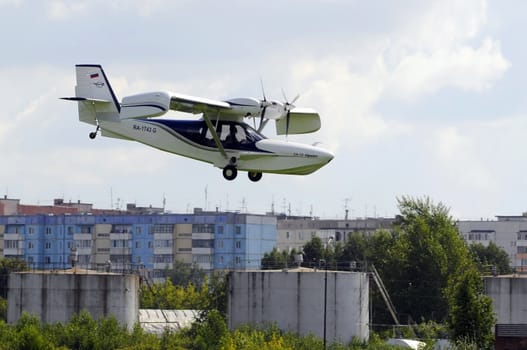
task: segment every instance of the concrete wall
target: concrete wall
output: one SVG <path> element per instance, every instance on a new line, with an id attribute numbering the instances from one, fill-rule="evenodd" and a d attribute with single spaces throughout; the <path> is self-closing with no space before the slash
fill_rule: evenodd
<path id="1" fill-rule="evenodd" d="M 271 322 L 277 324 L 279 328 L 302 335 L 313 333 L 322 339 L 324 328 L 324 271 L 313 272 L 312 270 L 299 269 L 286 271 L 232 272 L 229 276 L 228 322 L 231 329 L 243 323 L 259 324 Z M 369 338 L 368 325 L 369 316 L 368 307 L 368 294 L 369 284 L 367 274 L 346 272 L 330 272 L 327 275 L 326 339 L 330 342 L 337 340 L 348 342 L 355 336 L 363 340 Z"/>
<path id="2" fill-rule="evenodd" d="M 67 322 L 71 319 L 72 315 L 86 309 L 95 320 L 113 314 L 119 322 L 131 328 L 138 319 L 139 301 L 139 277 L 135 275 L 106 274 L 108 273 L 60 271 L 62 272 L 35 272 L 13 273 L 9 275 L 8 308 L 8 323 L 15 323 L 24 311 L 38 316 L 43 323 Z"/>
<path id="3" fill-rule="evenodd" d="M 514 276 L 485 277 L 484 281 L 486 294 L 493 299 L 493 308 L 498 320 L 497 321 L 498 324 L 527 324 L 527 297 L 527 276 Z"/>

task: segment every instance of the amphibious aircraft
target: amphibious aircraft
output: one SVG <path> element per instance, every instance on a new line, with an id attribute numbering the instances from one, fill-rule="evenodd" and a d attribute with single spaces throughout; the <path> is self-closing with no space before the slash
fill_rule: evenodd
<path id="1" fill-rule="evenodd" d="M 334 156 L 331 152 L 315 146 L 267 138 L 261 133 L 270 119 L 275 121 L 277 135 L 297 134 L 315 132 L 320 128 L 320 117 L 314 109 L 294 107 L 294 103 L 299 96 L 290 102 L 280 102 L 266 99 L 262 86 L 263 99 L 249 98 L 236 98 L 223 101 L 163 91 L 142 93 L 124 97 L 121 102 L 117 98 L 101 65 L 95 64 L 78 64 L 76 68 L 76 79 L 75 96 L 61 98 L 78 102 L 79 120 L 95 126 L 95 130 L 88 135 L 94 140 L 99 132 L 103 136 L 120 139 L 136 141 L 161 150 L 209 163 L 223 170 L 224 179 L 231 180 L 236 178 L 238 171 L 247 171 L 249 179 L 256 182 L 262 178 L 262 173 L 304 175 L 312 173 L 332 160 Z M 195 120 L 157 119 L 170 110 L 202 115 Z M 243 120 L 253 118 L 253 128 Z"/>

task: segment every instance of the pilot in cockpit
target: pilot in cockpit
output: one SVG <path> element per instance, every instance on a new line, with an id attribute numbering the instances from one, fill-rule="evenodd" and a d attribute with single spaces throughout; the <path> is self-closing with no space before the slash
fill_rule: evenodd
<path id="1" fill-rule="evenodd" d="M 229 133 L 225 140 L 225 143 L 228 145 L 234 145 L 238 144 L 238 140 L 236 136 L 237 132 L 237 129 L 235 125 L 233 123 L 230 127 Z"/>

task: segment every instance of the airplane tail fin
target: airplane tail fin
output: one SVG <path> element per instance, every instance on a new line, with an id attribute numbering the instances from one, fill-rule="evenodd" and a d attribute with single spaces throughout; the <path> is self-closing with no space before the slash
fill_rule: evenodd
<path id="1" fill-rule="evenodd" d="M 75 88 L 76 93 L 75 97 L 67 97 L 62 99 L 78 101 L 79 120 L 91 124 L 96 125 L 98 120 L 119 120 L 120 104 L 112 89 L 101 65 L 89 64 L 80 64 L 76 66 L 76 76 L 77 84 Z"/>

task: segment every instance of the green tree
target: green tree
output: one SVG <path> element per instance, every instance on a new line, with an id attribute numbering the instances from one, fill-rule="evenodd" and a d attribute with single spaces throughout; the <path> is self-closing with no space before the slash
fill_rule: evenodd
<path id="1" fill-rule="evenodd" d="M 448 309 L 445 293 L 450 276 L 458 274 L 461 268 L 468 265 L 471 261 L 468 248 L 458 232 L 454 220 L 450 217 L 448 208 L 441 203 L 435 204 L 429 198 L 419 199 L 403 197 L 398 200 L 399 209 L 401 214 L 395 227 L 396 238 L 386 265 L 381 274 L 399 313 L 416 321 L 427 320 L 443 321 L 447 315 Z"/>
<path id="2" fill-rule="evenodd" d="M 261 263 L 262 269 L 280 269 L 284 268 L 288 266 L 288 256 L 287 252 L 283 251 L 284 252 L 277 251 L 276 247 L 270 252 L 265 253 L 262 259 Z"/>
<path id="3" fill-rule="evenodd" d="M 448 294 L 449 300 L 449 311 L 447 322 L 450 332 L 451 337 L 457 341 L 464 341 L 468 340 L 476 344 L 478 348 L 489 349 L 493 348 L 493 344 L 494 338 L 492 330 L 496 320 L 495 316 L 492 309 L 492 300 L 484 294 L 483 283 L 480 275 L 474 266 L 470 266 L 461 275 L 452 277 L 449 286 Z"/>
<path id="4" fill-rule="evenodd" d="M 196 263 L 190 264 L 184 262 L 180 260 L 175 260 L 174 262 L 173 269 L 165 271 L 166 277 L 169 278 L 174 285 L 187 286 L 188 284 L 192 284 L 197 286 L 201 286 L 204 281 L 206 274 Z"/>
<path id="5" fill-rule="evenodd" d="M 7 258 L 0 258 L 0 297 L 6 299 L 7 299 L 8 287 L 8 277 L 11 272 L 24 271 L 28 270 L 27 263 L 23 260 L 19 259 Z"/>
<path id="6" fill-rule="evenodd" d="M 303 246 L 304 260 L 304 266 L 312 267 L 313 266 L 318 266 L 319 260 L 323 258 L 324 249 L 322 241 L 319 236 L 315 236 Z"/>
<path id="7" fill-rule="evenodd" d="M 490 273 L 503 274 L 507 274 L 512 273 L 509 256 L 505 250 L 497 246 L 494 242 L 490 242 L 487 247 L 479 243 L 471 244 L 469 247 L 471 252 L 480 272 L 488 274 Z"/>

